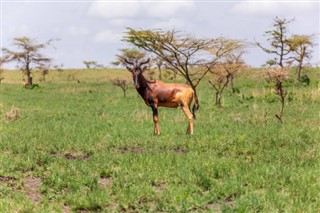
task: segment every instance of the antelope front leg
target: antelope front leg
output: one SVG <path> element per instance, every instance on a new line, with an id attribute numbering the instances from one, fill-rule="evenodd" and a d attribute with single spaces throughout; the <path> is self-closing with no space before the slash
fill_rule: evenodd
<path id="1" fill-rule="evenodd" d="M 150 107 L 152 108 L 153 113 L 154 129 L 154 135 L 160 135 L 160 131 L 158 123 L 158 111 L 157 107 L 154 102 L 153 100 L 149 100 Z"/>
<path id="2" fill-rule="evenodd" d="M 153 107 L 152 110 L 153 110 L 153 114 L 154 128 L 154 135 L 160 135 L 160 131 L 158 121 L 158 111 L 156 107 Z"/>
<path id="3" fill-rule="evenodd" d="M 158 115 L 153 115 L 154 127 L 154 135 L 160 135 L 160 131 L 158 123 Z"/>

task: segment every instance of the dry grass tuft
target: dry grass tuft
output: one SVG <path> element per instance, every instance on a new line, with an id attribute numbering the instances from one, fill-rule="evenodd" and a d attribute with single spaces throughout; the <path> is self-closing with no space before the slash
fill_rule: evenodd
<path id="1" fill-rule="evenodd" d="M 16 107 L 12 106 L 9 112 L 6 112 L 4 115 L 4 119 L 7 121 L 12 121 L 16 120 L 21 117 L 21 109 L 20 109 Z"/>

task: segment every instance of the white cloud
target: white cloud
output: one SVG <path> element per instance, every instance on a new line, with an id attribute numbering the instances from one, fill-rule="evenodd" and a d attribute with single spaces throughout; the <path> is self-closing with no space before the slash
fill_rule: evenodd
<path id="1" fill-rule="evenodd" d="M 116 18 L 118 19 L 113 19 L 108 21 L 108 25 L 109 24 L 113 27 L 121 27 L 126 26 L 130 24 L 131 24 L 132 21 L 129 20 L 125 18 L 118 18 L 120 19 Z"/>
<path id="2" fill-rule="evenodd" d="M 144 3 L 142 8 L 146 13 L 147 16 L 153 18 L 171 18 L 179 16 L 192 11 L 196 8 L 194 2 L 189 1 L 187 2 L 183 2 L 175 1 L 173 2 L 154 2 Z"/>
<path id="3" fill-rule="evenodd" d="M 157 18 L 161 19 L 170 18 L 176 17 L 182 14 L 187 13 L 195 9 L 195 3 L 192 1 L 185 2 L 181 1 L 157 2 L 143 2 L 139 1 L 125 2 L 102 2 L 93 2 L 90 6 L 88 12 L 89 16 L 106 18 L 107 19 L 139 18 L 143 17 L 152 18 Z"/>
<path id="4" fill-rule="evenodd" d="M 186 22 L 178 19 L 173 18 L 168 20 L 158 22 L 152 26 L 152 28 L 157 29 L 159 29 L 170 30 L 174 28 L 175 29 L 185 29 L 189 26 L 186 25 Z"/>
<path id="5" fill-rule="evenodd" d="M 126 27 L 140 28 L 143 27 L 169 29 L 175 28 L 176 29 L 182 29 L 187 27 L 188 16 L 195 8 L 195 3 L 190 1 L 186 2 L 181 1 L 167 2 L 143 2 L 139 1 L 131 2 L 108 2 L 98 1 L 90 4 L 87 14 L 91 17 L 95 17 L 101 19 L 106 19 L 104 26 L 107 30 L 99 32 L 94 36 L 93 41 L 101 43 L 107 43 L 120 42 Z"/>
<path id="6" fill-rule="evenodd" d="M 98 43 L 116 43 L 121 42 L 122 36 L 120 32 L 118 32 L 110 30 L 105 30 L 98 33 L 94 36 L 93 40 Z"/>
<path id="7" fill-rule="evenodd" d="M 301 1 L 297 2 L 288 2 L 266 1 L 243 1 L 237 3 L 231 8 L 231 12 L 234 13 L 244 15 L 271 15 L 284 16 L 288 14 L 299 14 L 308 12 L 312 11 L 313 12 L 319 12 L 319 2 L 312 2 L 304 1 L 306 2 Z"/>
<path id="8" fill-rule="evenodd" d="M 87 27 L 81 26 L 77 26 L 73 25 L 73 26 L 68 27 L 68 33 L 73 36 L 86 35 L 90 34 L 89 33 L 89 29 Z"/>
<path id="9" fill-rule="evenodd" d="M 89 15 L 95 17 L 100 17 L 108 19 L 130 18 L 139 15 L 140 5 L 138 2 L 93 2 L 90 6 L 88 12 Z"/>

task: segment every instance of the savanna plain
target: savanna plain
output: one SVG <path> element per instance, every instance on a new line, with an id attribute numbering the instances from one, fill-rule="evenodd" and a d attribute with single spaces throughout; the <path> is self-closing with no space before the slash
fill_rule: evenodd
<path id="1" fill-rule="evenodd" d="M 1 84 L 1 94 L 0 107 L 1 111 L 0 166 L 0 212 L 207 212 L 320 212 L 320 71 L 317 67 L 306 72 L 311 80 L 309 87 L 289 80 L 284 86 L 288 93 L 282 124 L 274 115 L 280 110 L 280 102 L 273 90 L 273 86 L 259 76 L 259 70 L 246 70 L 234 80 L 239 92 L 232 95 L 228 87 L 223 94 L 222 107 L 215 107 L 215 93 L 208 83 L 209 77 L 201 82 L 198 91 L 200 106 L 195 123 L 195 135 L 185 135 L 188 123 L 181 109 L 159 108 L 160 136 L 153 136 L 152 110 L 143 103 L 131 83 L 125 99 L 120 88 L 111 84 L 110 79 L 117 77 L 126 77 L 130 79 L 131 74 L 123 69 L 113 69 L 49 71 L 46 81 L 33 89 L 24 89 L 21 83 L 22 73 L 17 71 L 7 71 L 3 73 L 4 79 Z M 184 82 L 178 78 L 167 82 Z M 35 84 L 39 74 L 34 72 Z"/>

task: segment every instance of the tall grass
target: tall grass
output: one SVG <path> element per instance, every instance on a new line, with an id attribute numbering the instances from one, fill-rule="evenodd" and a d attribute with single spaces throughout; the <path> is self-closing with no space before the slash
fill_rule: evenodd
<path id="1" fill-rule="evenodd" d="M 199 92 L 201 106 L 195 122 L 195 134 L 191 136 L 185 134 L 188 122 L 180 109 L 159 108 L 161 136 L 153 137 L 152 112 L 143 102 L 132 87 L 128 90 L 127 98 L 123 98 L 121 89 L 113 86 L 108 80 L 116 75 L 129 77 L 129 73 L 117 70 L 83 71 L 72 70 L 81 83 L 66 79 L 69 71 L 49 74 L 47 82 L 32 90 L 25 89 L 19 84 L 1 84 L 0 193 L 0 212 L 52 212 L 93 211 L 116 212 L 122 211 L 139 212 L 286 212 L 318 212 L 320 208 L 320 180 L 320 92 L 315 79 L 308 88 L 287 83 L 286 88 L 289 92 L 289 99 L 286 106 L 283 125 L 279 123 L 274 115 L 278 111 L 279 103 L 271 88 L 262 80 L 255 79 L 253 73 L 240 76 L 236 83 L 240 90 L 239 94 L 223 93 L 223 109 L 214 108 L 214 93 L 205 81 L 200 85 Z M 14 120 L 6 120 L 4 115 L 13 107 L 20 108 L 20 117 Z M 15 72 L 6 75 L 7 82 L 20 82 Z M 316 76 L 318 72 L 314 71 L 309 75 Z M 32 185 L 37 179 L 40 183 Z M 9 75 L 15 76 L 11 81 Z"/>

